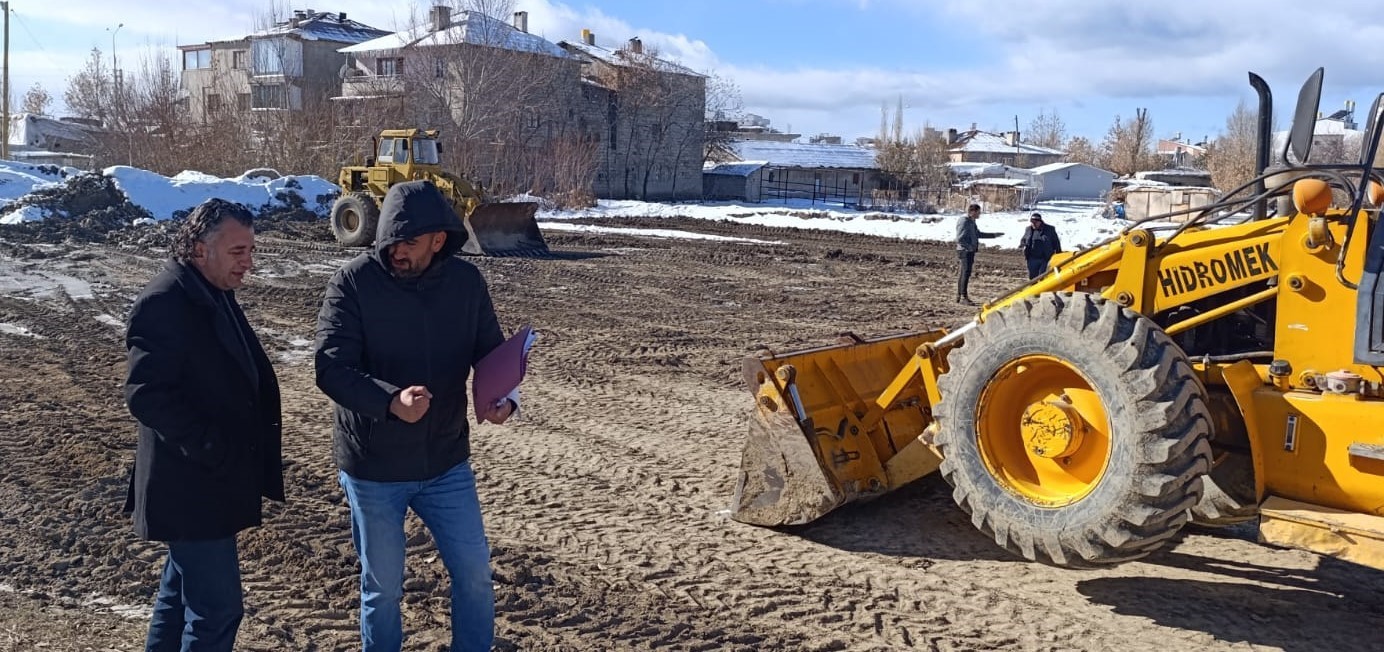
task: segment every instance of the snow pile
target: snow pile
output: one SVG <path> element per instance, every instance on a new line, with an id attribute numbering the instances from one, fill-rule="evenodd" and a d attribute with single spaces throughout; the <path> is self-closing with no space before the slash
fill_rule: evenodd
<path id="1" fill-rule="evenodd" d="M 191 171 L 184 171 L 171 178 L 152 172 L 127 166 L 115 166 L 106 169 L 103 174 L 113 179 L 117 187 L 136 205 L 148 211 L 155 220 L 165 220 L 180 217 L 205 200 L 215 197 L 241 204 L 259 212 L 288 208 L 302 208 L 320 216 L 328 215 L 331 204 L 339 193 L 339 187 L 322 177 L 307 175 L 269 178 L 276 175 L 250 174 L 228 179 Z"/>
<path id="2" fill-rule="evenodd" d="M 5 206 L 38 189 L 55 187 L 69 177 L 81 174 L 81 171 L 74 168 L 48 165 L 34 165 L 11 161 L 0 161 L 0 206 Z M 42 215 L 31 212 L 20 215 L 14 215 L 7 211 L 0 219 L 0 224 L 11 224 L 38 219 L 42 219 Z"/>

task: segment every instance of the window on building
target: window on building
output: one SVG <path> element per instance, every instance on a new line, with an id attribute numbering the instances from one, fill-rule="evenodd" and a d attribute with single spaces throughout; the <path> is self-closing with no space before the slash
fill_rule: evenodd
<path id="1" fill-rule="evenodd" d="M 287 40 L 282 38 L 265 38 L 252 41 L 253 67 L 253 75 L 283 75 L 285 60 L 288 55 L 287 48 Z"/>
<path id="2" fill-rule="evenodd" d="M 531 129 L 535 129 L 540 126 L 541 122 L 538 112 L 532 109 L 524 110 L 523 119 L 525 127 Z"/>
<path id="3" fill-rule="evenodd" d="M 232 69 L 241 70 L 248 68 L 248 52 L 245 50 L 236 50 L 232 52 Z"/>
<path id="4" fill-rule="evenodd" d="M 398 76 L 402 71 L 402 59 L 396 58 L 381 58 L 376 61 L 376 74 L 382 76 Z"/>
<path id="5" fill-rule="evenodd" d="M 436 78 L 441 79 L 446 77 L 446 70 L 447 68 L 445 59 L 437 58 L 434 63 L 435 75 Z"/>
<path id="6" fill-rule="evenodd" d="M 213 93 L 208 93 L 205 97 L 205 112 L 209 115 L 214 115 L 222 111 L 223 108 L 221 100 L 221 95 Z"/>
<path id="7" fill-rule="evenodd" d="M 860 183 L 860 173 L 852 173 L 852 179 L 851 183 L 858 186 Z"/>
<path id="8" fill-rule="evenodd" d="M 258 85 L 252 86 L 251 100 L 253 109 L 273 109 L 286 108 L 285 101 L 284 85 L 275 84 L 273 85 Z"/>
<path id="9" fill-rule="evenodd" d="M 251 97 L 250 93 L 237 93 L 236 98 L 236 108 L 240 111 L 245 111 L 251 109 Z"/>
<path id="10" fill-rule="evenodd" d="M 211 69 L 211 51 L 208 47 L 203 49 L 191 50 L 184 51 L 184 70 L 205 69 Z"/>

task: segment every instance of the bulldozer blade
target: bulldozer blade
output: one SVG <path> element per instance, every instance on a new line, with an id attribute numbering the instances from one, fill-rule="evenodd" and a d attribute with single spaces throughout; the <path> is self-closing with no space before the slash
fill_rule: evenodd
<path id="1" fill-rule="evenodd" d="M 538 204 L 534 202 L 501 202 L 479 204 L 466 220 L 469 239 L 462 252 L 477 255 L 498 255 L 520 253 L 548 253 L 548 248 L 535 219 Z"/>
<path id="2" fill-rule="evenodd" d="M 783 353 L 763 352 L 743 359 L 743 375 L 755 401 L 732 504 L 731 517 L 745 523 L 769 526 L 803 524 L 814 520 L 844 504 L 873 499 L 936 470 L 939 459 L 921 436 L 932 421 L 931 407 L 935 399 L 935 377 L 942 359 L 933 357 L 931 343 L 946 334 L 943 330 L 907 333 L 867 340 L 847 334 L 835 345 Z"/>
<path id="3" fill-rule="evenodd" d="M 844 503 L 845 495 L 829 478 L 818 460 L 818 455 L 794 418 L 784 412 L 767 413 L 757 409 L 750 422 L 750 431 L 742 456 L 741 468 L 733 499 L 732 517 L 736 520 L 755 525 L 770 526 L 802 524 L 813 521 Z"/>

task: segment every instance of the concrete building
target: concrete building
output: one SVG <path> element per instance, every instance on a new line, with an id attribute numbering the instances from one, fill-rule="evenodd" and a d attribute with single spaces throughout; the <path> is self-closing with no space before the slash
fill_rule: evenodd
<path id="1" fill-rule="evenodd" d="M 441 128 L 468 148 L 486 150 L 474 156 L 465 172 L 487 180 L 506 178 L 505 159 L 546 156 L 556 148 L 589 147 L 594 159 L 593 191 L 598 198 L 697 199 L 703 194 L 701 169 L 705 131 L 705 76 L 645 53 L 637 37 L 616 50 L 598 46 L 588 30 L 579 42 L 554 43 L 527 31 L 528 13 L 516 12 L 511 23 L 471 11 L 452 13 L 446 6 L 434 6 L 426 25 L 341 49 L 350 59 L 338 104 L 368 112 L 370 106 L 389 102 L 412 110 L 418 124 Z"/>
<path id="2" fill-rule="evenodd" d="M 763 171 L 768 162 L 764 161 L 747 161 L 745 162 L 707 163 L 703 169 L 703 199 L 759 202 L 761 198 Z"/>
<path id="3" fill-rule="evenodd" d="M 730 143 L 733 160 L 712 166 L 706 171 L 708 187 L 714 189 L 718 199 L 742 199 L 748 201 L 782 201 L 792 199 L 803 199 L 854 206 L 870 203 L 874 191 L 883 188 L 874 150 L 853 145 L 789 143 L 754 140 L 743 140 Z M 725 176 L 741 172 L 745 180 L 745 196 L 731 196 L 733 183 L 715 177 Z"/>
<path id="4" fill-rule="evenodd" d="M 340 93 L 341 70 L 347 58 L 337 51 L 343 46 L 378 37 L 388 32 L 348 19 L 345 12 L 321 12 L 295 9 L 290 17 L 268 28 L 240 38 L 179 46 L 182 55 L 181 98 L 187 111 L 195 120 L 206 122 L 227 111 L 301 110 Z"/>
<path id="5" fill-rule="evenodd" d="M 1030 168 L 1059 162 L 1066 152 L 1024 143 L 1020 140 L 1020 132 L 1014 131 L 997 134 L 977 130 L 973 126 L 971 130 L 962 132 L 952 129 L 947 130 L 948 155 L 951 161 L 961 163 L 999 163 L 1015 167 Z"/>
<path id="6" fill-rule="evenodd" d="M 1158 185 L 1131 185 L 1122 190 L 1126 211 L 1126 220 L 1140 220 L 1177 211 L 1183 213 L 1168 219 L 1177 222 L 1184 221 L 1193 215 L 1185 211 L 1192 211 L 1215 202 L 1219 198 L 1220 192 L 1210 187 L 1189 187 Z"/>
<path id="7" fill-rule="evenodd" d="M 601 162 L 594 186 L 597 197 L 654 200 L 700 199 L 703 191 L 702 167 L 706 137 L 706 76 L 646 52 L 640 39 L 631 37 L 621 48 L 613 50 L 597 45 L 595 35 L 585 29 L 579 42 L 562 41 L 558 45 L 581 61 L 581 80 L 587 85 L 605 90 L 604 125 L 606 133 L 600 152 Z"/>
<path id="8" fill-rule="evenodd" d="M 1084 163 L 1067 162 L 1044 165 L 1029 170 L 1033 185 L 1039 189 L 1036 201 L 1067 199 L 1095 200 L 1104 198 L 1110 191 L 1116 174 Z"/>

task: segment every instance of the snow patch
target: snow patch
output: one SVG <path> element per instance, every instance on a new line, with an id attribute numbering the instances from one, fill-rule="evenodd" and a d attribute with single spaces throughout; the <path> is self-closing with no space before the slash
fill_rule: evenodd
<path id="1" fill-rule="evenodd" d="M 0 333 L 34 338 L 37 339 L 43 339 L 43 337 L 35 333 L 26 327 L 19 325 L 0 322 Z"/>
<path id="2" fill-rule="evenodd" d="M 30 222 L 41 221 L 47 218 L 49 214 L 48 210 L 40 206 L 28 205 L 7 213 L 0 217 L 0 224 L 7 225 L 15 225 L 26 222 Z"/>
<path id="3" fill-rule="evenodd" d="M 133 203 L 149 211 L 156 220 L 166 220 L 181 212 L 188 211 L 208 199 L 215 197 L 245 205 L 253 209 L 286 207 L 300 198 L 304 208 L 321 216 L 329 214 L 331 202 L 340 191 L 335 184 L 321 177 L 309 175 L 270 178 L 266 175 L 241 176 L 227 179 L 195 171 L 184 171 L 170 178 L 150 171 L 126 166 L 113 166 L 103 171 Z"/>
<path id="4" fill-rule="evenodd" d="M 627 200 L 600 200 L 594 208 L 555 210 L 540 209 L 538 216 L 544 229 L 559 230 L 561 221 L 580 218 L 628 217 L 685 218 L 727 221 L 761 226 L 829 231 L 920 241 L 954 242 L 957 220 L 964 218 L 959 214 L 916 214 L 868 212 L 801 200 L 765 204 L 730 202 L 676 203 L 655 203 Z M 977 224 L 981 231 L 1000 233 L 999 237 L 980 241 L 983 246 L 1016 250 L 1033 211 L 1041 213 L 1047 223 L 1057 227 L 1064 249 L 1072 250 L 1103 242 L 1132 223 L 1103 217 L 1104 202 L 1055 201 L 1040 203 L 1032 209 L 981 214 Z"/>
<path id="5" fill-rule="evenodd" d="M 152 615 L 152 606 L 122 604 L 109 597 L 92 595 L 81 604 L 85 607 L 102 607 L 124 618 L 132 620 L 146 620 Z"/>
<path id="6" fill-rule="evenodd" d="M 599 233 L 662 238 L 704 240 L 750 244 L 784 244 L 780 241 L 770 241 L 665 229 L 652 229 L 617 227 L 606 227 L 591 225 L 581 225 L 562 222 L 541 222 L 539 228 L 556 231 Z"/>

